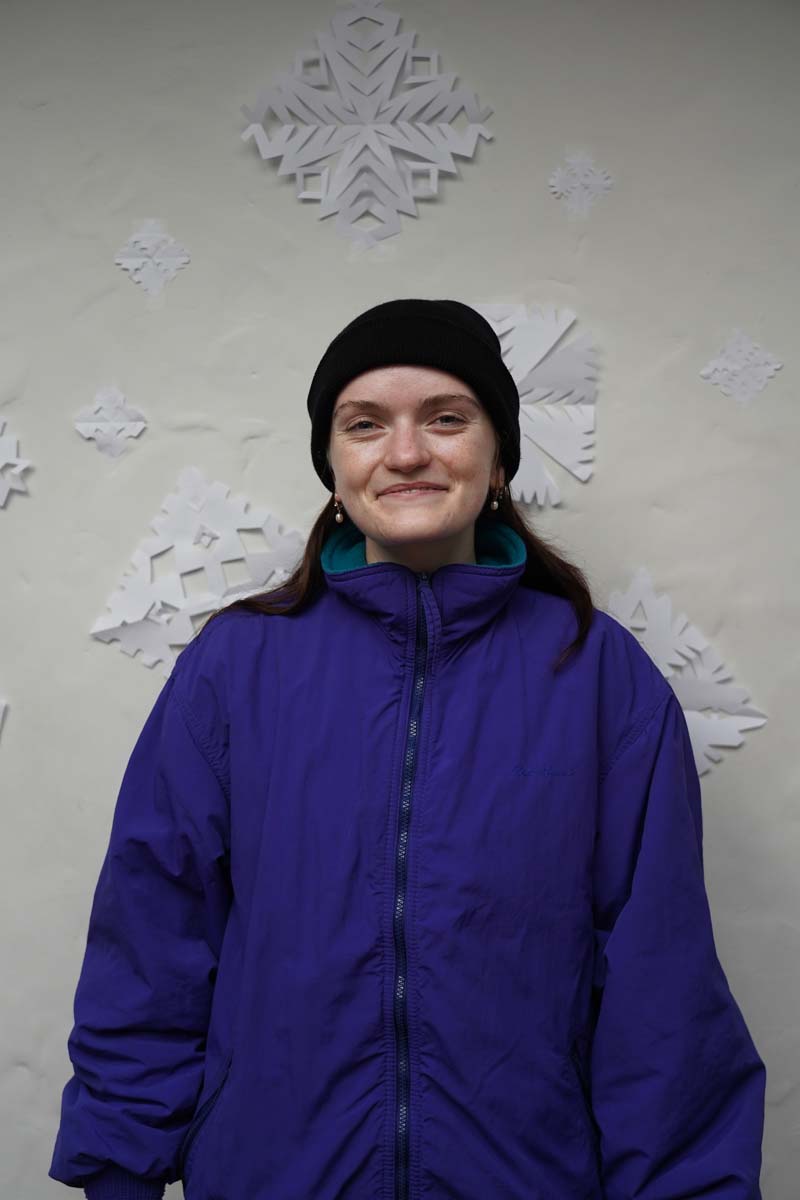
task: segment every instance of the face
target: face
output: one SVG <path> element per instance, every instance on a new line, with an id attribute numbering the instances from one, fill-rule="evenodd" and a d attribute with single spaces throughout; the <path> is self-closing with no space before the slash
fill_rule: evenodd
<path id="1" fill-rule="evenodd" d="M 327 454 L 335 482 L 335 493 L 347 514 L 366 537 L 366 561 L 402 561 L 416 570 L 434 570 L 445 562 L 474 562 L 474 523 L 492 491 L 503 484 L 504 476 L 497 452 L 497 434 L 475 391 L 457 377 L 433 367 L 398 365 L 369 370 L 349 382 L 336 399 Z M 385 494 L 394 484 L 435 484 L 435 490 Z"/>

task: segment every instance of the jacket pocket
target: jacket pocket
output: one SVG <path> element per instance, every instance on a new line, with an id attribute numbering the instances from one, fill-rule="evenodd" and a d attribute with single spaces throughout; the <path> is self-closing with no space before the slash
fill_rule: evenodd
<path id="1" fill-rule="evenodd" d="M 196 1111 L 192 1118 L 184 1138 L 179 1154 L 179 1174 L 182 1179 L 188 1170 L 191 1158 L 198 1145 L 197 1138 L 202 1128 L 210 1116 L 220 1097 L 230 1071 L 233 1056 L 231 1051 L 227 1057 L 220 1078 L 203 1103 Z"/>
<path id="2" fill-rule="evenodd" d="M 590 1090 L 583 1061 L 575 1043 L 574 1043 L 570 1050 L 569 1056 L 577 1085 L 588 1133 L 596 1156 L 599 1163 L 599 1130 L 591 1106 Z"/>

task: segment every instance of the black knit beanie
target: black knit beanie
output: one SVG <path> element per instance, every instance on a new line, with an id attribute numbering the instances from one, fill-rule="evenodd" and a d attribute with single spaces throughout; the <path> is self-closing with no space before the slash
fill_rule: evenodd
<path id="1" fill-rule="evenodd" d="M 486 318 L 467 305 L 454 300 L 398 299 L 375 306 L 356 317 L 329 344 L 314 374 L 306 403 L 312 423 L 311 440 L 312 463 L 320 479 L 331 492 L 335 487 L 326 459 L 333 410 L 338 395 L 350 380 L 370 369 L 397 364 L 431 366 L 453 374 L 472 387 L 501 436 L 501 456 L 507 484 L 515 475 L 520 461 L 519 394 L 513 378 L 503 360 L 499 339 Z"/>

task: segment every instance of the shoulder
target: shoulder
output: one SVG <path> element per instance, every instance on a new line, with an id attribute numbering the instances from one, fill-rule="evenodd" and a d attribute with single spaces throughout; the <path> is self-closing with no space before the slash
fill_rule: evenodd
<path id="1" fill-rule="evenodd" d="M 213 753 L 219 754 L 226 743 L 235 693 L 257 669 L 263 653 L 268 618 L 264 615 L 243 610 L 222 611 L 208 620 L 179 652 L 170 676 L 173 694 L 197 738 Z"/>
<path id="2" fill-rule="evenodd" d="M 181 674 L 198 668 L 200 664 L 208 665 L 224 659 L 245 641 L 251 642 L 262 634 L 266 619 L 266 615 L 239 609 L 228 610 L 224 608 L 209 618 L 194 634 L 192 638 L 179 652 L 173 669 Z"/>
<path id="3" fill-rule="evenodd" d="M 583 675 L 592 675 L 610 687 L 615 687 L 628 694 L 635 694 L 636 700 L 642 703 L 665 696 L 670 687 L 657 665 L 632 632 L 608 612 L 593 606 L 591 622 L 585 641 L 573 657 L 574 670 Z M 545 630 L 548 640 L 571 642 L 576 637 L 578 630 L 577 617 L 572 603 L 565 597 L 532 589 L 519 589 L 528 606 L 527 620 L 532 636 Z"/>
<path id="4" fill-rule="evenodd" d="M 669 683 L 654 660 L 630 630 L 607 612 L 597 609 L 593 626 L 596 643 L 598 694 L 598 726 L 601 737 L 601 760 L 607 769 L 624 747 L 636 739 L 649 726 L 656 715 L 675 695 Z"/>
<path id="5" fill-rule="evenodd" d="M 664 697 L 671 689 L 657 665 L 633 633 L 609 613 L 593 605 L 591 622 L 584 642 L 575 656 L 575 670 L 585 675 L 590 674 L 607 687 L 628 696 L 636 707 Z M 536 591 L 531 617 L 533 624 L 546 627 L 548 634 L 573 640 L 578 632 L 577 617 L 572 603 L 565 597 Z"/>
<path id="6" fill-rule="evenodd" d="M 592 625 L 592 633 L 595 644 L 594 649 L 598 662 L 598 670 L 610 687 L 624 690 L 636 698 L 638 708 L 667 698 L 671 691 L 669 684 L 654 660 L 632 632 L 612 615 L 600 609 L 595 609 Z"/>
<path id="7" fill-rule="evenodd" d="M 662 705 L 674 696 L 671 686 L 654 660 L 632 632 L 608 612 L 594 606 L 586 639 L 560 670 L 560 685 L 576 710 L 588 704 L 597 728 L 599 760 L 608 762 L 624 742 L 646 726 Z M 570 643 L 577 635 L 577 620 L 573 606 L 566 598 L 534 590 L 531 595 L 526 635 L 560 647 Z"/>

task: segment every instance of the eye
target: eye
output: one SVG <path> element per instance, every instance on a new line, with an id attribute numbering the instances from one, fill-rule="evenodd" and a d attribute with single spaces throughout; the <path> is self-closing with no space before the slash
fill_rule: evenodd
<path id="1" fill-rule="evenodd" d="M 355 431 L 361 426 L 375 424 L 366 417 L 355 422 L 346 428 L 345 432 L 351 432 Z M 465 423 L 463 418 L 457 414 L 450 413 L 446 414 L 442 414 L 435 419 L 440 420 L 445 420 L 449 418 L 461 424 Z"/>

